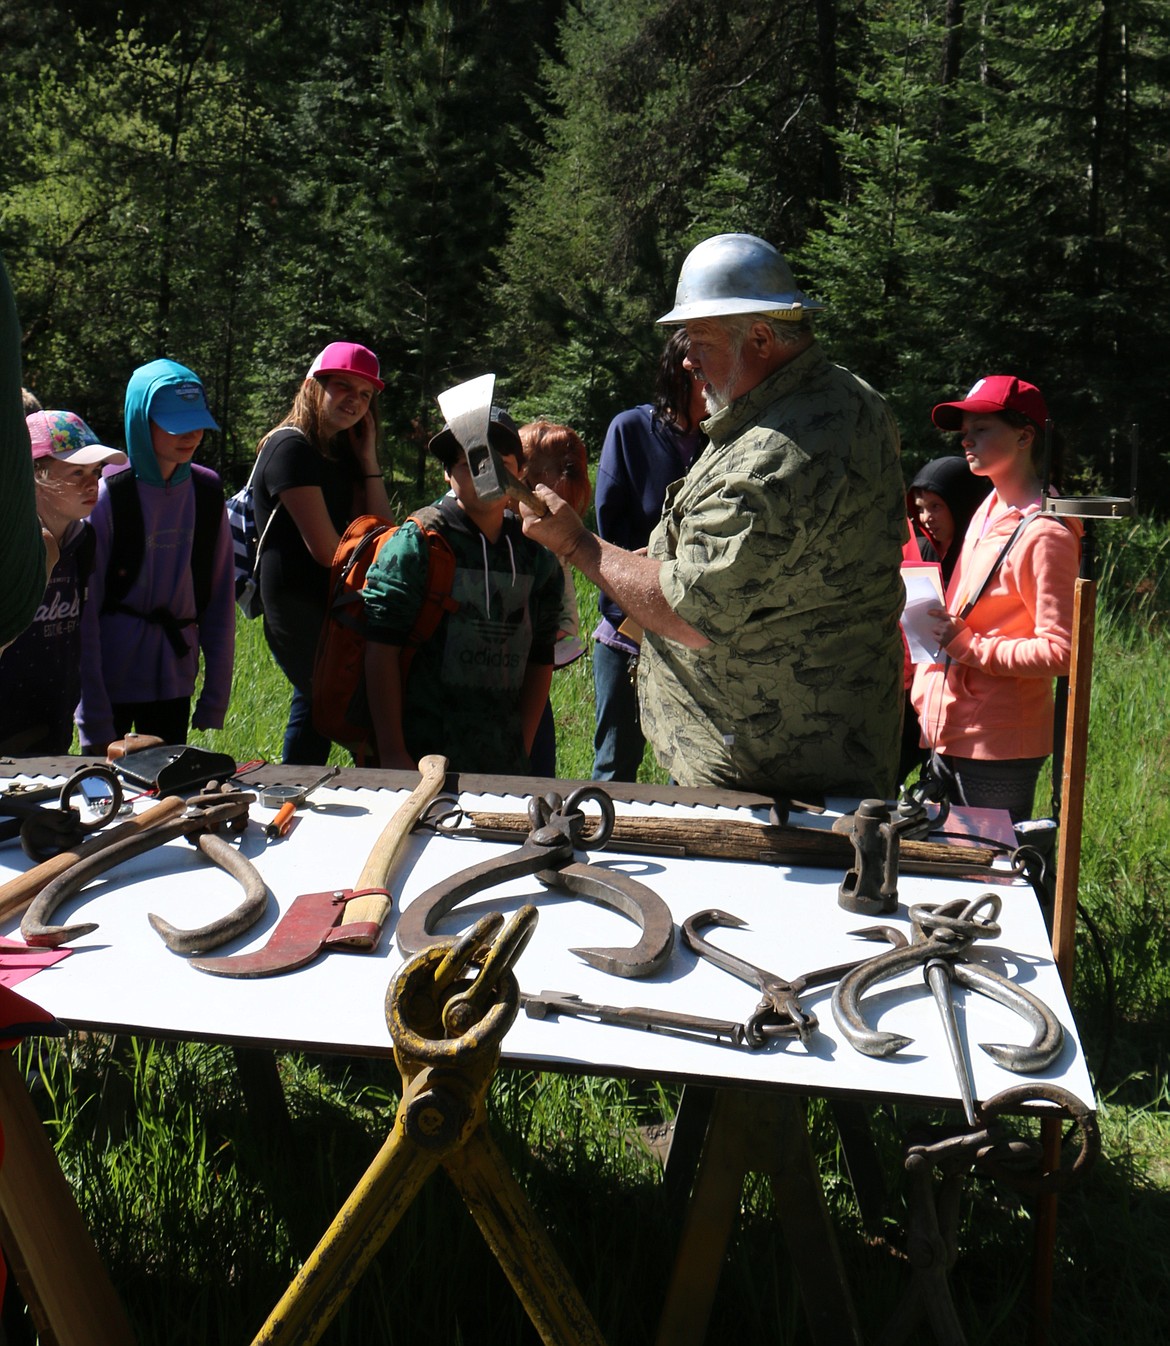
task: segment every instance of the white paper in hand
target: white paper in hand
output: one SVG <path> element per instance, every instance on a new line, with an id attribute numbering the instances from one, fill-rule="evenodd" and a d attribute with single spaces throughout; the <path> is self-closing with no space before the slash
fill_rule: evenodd
<path id="1" fill-rule="evenodd" d="M 930 664 L 943 662 L 945 656 L 930 632 L 934 619 L 927 615 L 932 608 L 946 608 L 941 579 L 941 568 L 937 562 L 907 563 L 902 564 L 901 571 L 906 591 L 906 600 L 901 619 L 901 623 L 908 645 L 912 662 Z"/>

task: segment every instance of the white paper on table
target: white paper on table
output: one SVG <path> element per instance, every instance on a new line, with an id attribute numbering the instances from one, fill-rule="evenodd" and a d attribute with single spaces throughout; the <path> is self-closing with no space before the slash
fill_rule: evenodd
<path id="1" fill-rule="evenodd" d="M 943 662 L 944 653 L 931 633 L 932 618 L 928 616 L 929 609 L 946 607 L 941 578 L 941 566 L 936 562 L 906 563 L 902 565 L 901 571 L 906 591 L 906 600 L 901 619 L 902 628 L 906 637 L 912 662 L 932 664 Z"/>

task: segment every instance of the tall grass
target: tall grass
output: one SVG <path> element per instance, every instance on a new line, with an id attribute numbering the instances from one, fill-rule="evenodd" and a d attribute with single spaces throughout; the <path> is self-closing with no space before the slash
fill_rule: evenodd
<path id="1" fill-rule="evenodd" d="M 23 1057 L 64 1166 L 144 1346 L 249 1341 L 391 1127 L 399 1083 L 391 1064 L 287 1053 L 278 1062 L 292 1121 L 291 1150 L 282 1151 L 246 1117 L 231 1052 L 224 1047 L 79 1038 L 24 1050 Z M 1105 1147 L 1102 1161 L 1083 1187 L 1061 1199 L 1053 1340 L 1072 1346 L 1144 1346 L 1170 1337 L 1170 996 L 1170 808 L 1166 557 L 1170 532 L 1145 523 L 1103 531 L 1080 899 L 1101 940 L 1079 930 L 1073 1002 L 1099 1095 Z M 612 1346 L 640 1346 L 653 1337 L 678 1229 L 642 1129 L 673 1115 L 679 1092 L 633 1081 L 500 1071 L 488 1102 L 493 1130 Z M 325 1337 L 328 1343 L 454 1343 L 528 1346 L 537 1338 L 468 1216 L 444 1179 L 432 1178 Z M 1027 1206 L 993 1183 L 968 1184 L 952 1288 L 971 1343 L 1023 1342 L 1027 1334 L 1031 1222 Z M 902 1206 L 899 1153 L 908 1126 L 928 1118 L 908 1108 L 874 1110 L 873 1122 L 892 1196 L 885 1240 L 863 1231 L 827 1108 L 814 1102 L 811 1123 L 848 1270 L 868 1335 L 874 1336 L 909 1287 L 908 1266 L 896 1250 Z M 724 1268 L 709 1339 L 785 1343 L 803 1340 L 805 1331 L 767 1183 L 753 1180 L 745 1187 L 740 1221 Z M 278 756 L 288 690 L 264 649 L 259 623 L 240 623 L 239 673 L 228 727 L 201 740 L 243 759 Z M 592 686 L 588 656 L 553 677 L 560 775 L 587 778 L 592 762 Z M 582 627 L 595 623 L 592 595 L 581 586 Z"/>

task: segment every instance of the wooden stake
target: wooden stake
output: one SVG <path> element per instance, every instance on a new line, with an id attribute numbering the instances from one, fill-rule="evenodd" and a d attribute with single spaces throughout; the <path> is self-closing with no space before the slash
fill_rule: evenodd
<path id="1" fill-rule="evenodd" d="M 1069 711 L 1067 719 L 1061 790 L 1061 825 L 1052 936 L 1053 957 L 1067 995 L 1072 992 L 1088 734 L 1095 625 L 1096 587 L 1092 580 L 1077 579 L 1074 594 L 1073 637 L 1069 685 Z M 1053 1269 L 1056 1241 L 1057 1197 L 1052 1193 L 1038 1198 L 1035 1221 L 1033 1277 L 1033 1317 L 1030 1346 L 1048 1346 L 1053 1300 Z M 1059 1166 L 1062 1128 L 1062 1118 L 1044 1118 L 1040 1127 L 1044 1170 L 1053 1170 Z"/>
<path id="2" fill-rule="evenodd" d="M 1074 596 L 1073 639 L 1070 672 L 1069 712 L 1067 720 L 1061 794 L 1061 834 L 1058 859 L 1052 944 L 1055 962 L 1067 995 L 1071 997 L 1075 951 L 1075 935 L 1080 865 L 1095 624 L 1096 586 L 1093 580 L 1077 579 Z"/>
<path id="3" fill-rule="evenodd" d="M 0 1238 L 41 1339 L 62 1346 L 134 1346 L 134 1336 L 121 1303 L 112 1286 L 10 1051 L 0 1051 L 0 1123 L 6 1147 L 5 1163 L 0 1170 Z"/>

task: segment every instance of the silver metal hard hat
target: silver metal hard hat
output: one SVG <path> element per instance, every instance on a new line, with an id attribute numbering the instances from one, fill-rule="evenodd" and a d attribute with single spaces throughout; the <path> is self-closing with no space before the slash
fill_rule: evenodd
<path id="1" fill-rule="evenodd" d="M 790 319 L 824 308 L 798 289 L 786 259 L 767 241 L 749 234 L 727 233 L 710 237 L 692 249 L 684 261 L 677 284 L 674 309 L 656 321 L 660 324 L 680 324 L 699 319 L 755 312 Z"/>

